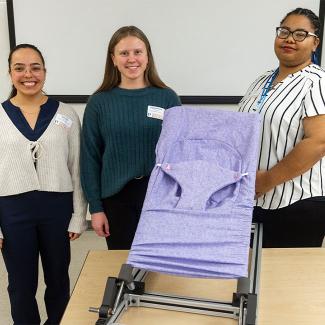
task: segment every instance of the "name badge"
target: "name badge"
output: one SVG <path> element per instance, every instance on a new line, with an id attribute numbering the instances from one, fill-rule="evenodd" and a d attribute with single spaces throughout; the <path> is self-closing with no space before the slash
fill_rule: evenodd
<path id="1" fill-rule="evenodd" d="M 147 117 L 157 119 L 163 120 L 164 114 L 165 109 L 160 107 L 154 106 L 152 106 L 148 105 L 147 113 Z"/>
<path id="2" fill-rule="evenodd" d="M 64 127 L 65 128 L 69 128 L 71 127 L 73 122 L 70 118 L 66 116 L 61 114 L 57 114 L 55 118 L 55 121 L 54 121 L 56 125 L 59 125 Z"/>

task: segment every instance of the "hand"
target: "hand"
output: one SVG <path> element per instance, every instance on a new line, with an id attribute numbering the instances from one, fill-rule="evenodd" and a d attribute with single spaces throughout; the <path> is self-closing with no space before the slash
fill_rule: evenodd
<path id="1" fill-rule="evenodd" d="M 256 192 L 254 197 L 255 201 L 257 199 L 265 193 Z"/>
<path id="2" fill-rule="evenodd" d="M 258 170 L 256 174 L 255 191 L 255 198 L 257 198 L 272 189 L 274 187 L 270 184 L 269 177 L 269 172 L 266 170 Z"/>
<path id="3" fill-rule="evenodd" d="M 3 239 L 0 239 L 0 249 L 2 249 L 3 245 Z"/>
<path id="4" fill-rule="evenodd" d="M 69 232 L 69 237 L 70 241 L 73 241 L 79 238 L 80 236 L 80 234 L 71 232 Z"/>
<path id="5" fill-rule="evenodd" d="M 109 226 L 107 218 L 104 212 L 99 212 L 92 214 L 91 217 L 92 226 L 97 235 L 101 237 L 107 237 L 110 235 L 109 232 Z"/>

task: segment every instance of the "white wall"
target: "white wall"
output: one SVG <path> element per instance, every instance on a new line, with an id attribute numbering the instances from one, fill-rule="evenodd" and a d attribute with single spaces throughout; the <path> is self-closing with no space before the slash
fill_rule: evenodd
<path id="1" fill-rule="evenodd" d="M 0 55 L 0 103 L 7 99 L 10 91 L 10 79 L 8 73 L 8 65 L 7 61 L 10 50 L 8 24 L 7 15 L 6 0 L 0 0 L 0 44 L 1 48 Z M 82 120 L 85 104 L 71 104 L 75 109 L 79 115 Z M 225 108 L 233 110 L 236 109 L 236 105 L 220 105 L 219 109 L 220 108 Z M 210 105 L 213 107 L 218 107 L 218 105 Z"/>
<path id="2" fill-rule="evenodd" d="M 8 24 L 7 13 L 6 0 L 0 0 L 0 49 L 1 47 L 0 56 L 0 103 L 7 99 L 11 89 L 11 85 L 10 80 L 8 73 L 8 63 L 7 61 L 10 50 L 9 37 Z M 85 104 L 75 104 L 71 106 L 73 106 L 76 110 L 82 120 Z"/>
<path id="3" fill-rule="evenodd" d="M 7 58 L 9 53 L 9 37 L 7 17 L 6 0 L 0 0 L 0 45 L 1 49 L 0 54 L 0 102 L 4 101 L 7 97 L 9 93 L 10 89 L 10 80 L 8 74 Z M 74 104 L 75 109 L 79 113 L 80 117 L 82 117 L 85 105 L 83 104 Z M 236 108 L 236 105 L 211 105 L 212 107 L 221 108 L 231 109 L 231 110 Z M 325 41 L 323 45 L 322 57 L 323 67 L 325 66 Z M 261 60 L 263 60 L 263 55 L 261 55 Z"/>
<path id="4" fill-rule="evenodd" d="M 8 96 L 10 89 L 10 84 L 8 74 L 8 70 L 7 59 L 9 52 L 10 47 L 9 44 L 9 37 L 7 17 L 6 4 L 5 0 L 0 0 L 0 49 L 1 47 L 0 54 L 0 103 Z"/>

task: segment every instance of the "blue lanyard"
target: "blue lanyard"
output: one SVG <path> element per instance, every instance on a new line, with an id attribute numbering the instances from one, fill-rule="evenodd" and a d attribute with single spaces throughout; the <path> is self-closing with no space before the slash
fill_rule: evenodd
<path id="1" fill-rule="evenodd" d="M 272 86 L 273 83 L 279 72 L 279 68 L 277 68 L 268 78 L 262 89 L 262 93 L 257 103 L 258 107 L 261 108 L 263 104 L 264 103 L 268 93 L 271 90 Z"/>

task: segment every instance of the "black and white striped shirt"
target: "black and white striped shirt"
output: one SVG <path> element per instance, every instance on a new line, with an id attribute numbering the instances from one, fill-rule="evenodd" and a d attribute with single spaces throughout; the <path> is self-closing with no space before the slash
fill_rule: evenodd
<path id="1" fill-rule="evenodd" d="M 268 92 L 266 99 L 260 106 L 257 103 L 261 95 L 263 86 L 274 71 L 270 71 L 259 77 L 251 86 L 239 104 L 239 111 L 246 112 L 259 112 L 261 116 L 260 151 L 258 166 L 258 170 L 267 170 L 271 168 L 286 156 L 293 148 L 298 143 L 302 140 L 304 133 L 302 121 L 304 117 L 309 117 L 321 114 L 325 114 L 325 71 L 317 65 L 311 64 L 302 70 L 288 76 L 281 82 Z M 284 207 L 303 199 L 319 196 L 324 196 L 325 188 L 325 160 L 323 158 L 314 165 L 310 170 L 299 176 L 275 187 L 257 200 L 257 205 L 266 209 L 276 209 Z"/>

